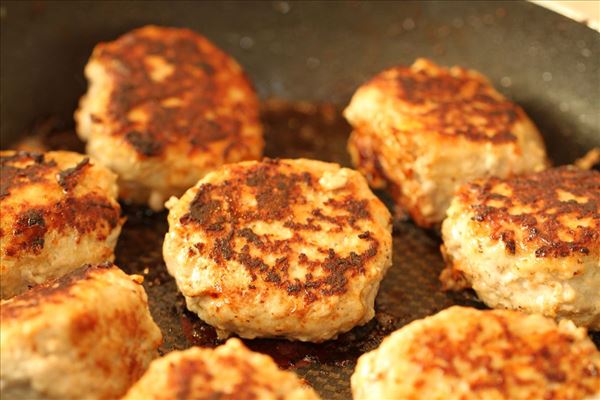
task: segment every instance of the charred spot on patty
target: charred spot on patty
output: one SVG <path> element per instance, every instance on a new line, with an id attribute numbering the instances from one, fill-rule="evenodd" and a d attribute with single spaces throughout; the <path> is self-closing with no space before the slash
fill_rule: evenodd
<path id="1" fill-rule="evenodd" d="M 104 240 L 111 230 L 117 226 L 120 220 L 120 209 L 104 198 L 95 194 L 88 194 L 81 197 L 68 197 L 54 204 L 25 211 L 18 216 L 11 239 L 6 245 L 4 252 L 5 256 L 14 256 L 22 252 L 33 254 L 38 254 L 44 249 L 45 236 L 49 231 L 64 232 L 69 229 L 73 229 L 80 235 L 96 232 L 98 239 Z"/>
<path id="2" fill-rule="evenodd" d="M 68 297 L 70 288 L 78 282 L 89 278 L 96 272 L 113 268 L 115 264 L 108 262 L 93 266 L 89 264 L 83 265 L 67 274 L 57 278 L 36 286 L 31 290 L 22 293 L 14 297 L 9 301 L 4 302 L 0 308 L 1 319 L 18 318 L 21 313 L 26 310 L 37 306 L 48 301 L 49 303 L 54 296 Z"/>
<path id="3" fill-rule="evenodd" d="M 0 199 L 9 195 L 12 189 L 25 185 L 32 182 L 37 182 L 41 181 L 46 173 L 52 168 L 56 166 L 55 160 L 46 161 L 43 154 L 23 151 L 19 151 L 6 155 L 0 156 Z"/>
<path id="4" fill-rule="evenodd" d="M 354 198 L 352 194 L 345 195 L 338 199 L 331 198 L 324 203 L 330 210 L 340 211 L 332 215 L 320 209 L 314 209 L 304 222 L 295 220 L 293 206 L 307 204 L 306 190 L 315 189 L 317 179 L 310 173 L 287 172 L 279 160 L 266 159 L 262 162 L 234 173 L 220 184 L 208 183 L 200 185 L 189 206 L 188 212 L 179 220 L 182 225 L 194 224 L 200 227 L 213 243 L 207 255 L 218 265 L 224 265 L 226 261 L 235 260 L 243 265 L 253 280 L 260 279 L 283 289 L 292 296 L 304 295 L 306 300 L 311 302 L 322 296 L 342 295 L 347 289 L 348 277 L 365 273 L 365 264 L 379 252 L 379 241 L 368 231 L 358 235 L 359 239 L 369 242 L 369 246 L 365 251 L 342 256 L 333 249 L 322 250 L 323 259 L 309 259 L 306 254 L 300 254 L 297 261 L 311 271 L 322 269 L 323 273 L 316 279 L 310 271 L 302 280 L 288 276 L 289 263 L 296 261 L 287 254 L 292 244 L 306 243 L 298 232 L 319 231 L 323 229 L 319 222 L 326 222 L 334 232 L 347 227 L 355 228 L 358 221 L 371 219 L 368 200 Z M 283 226 L 293 231 L 290 239 L 275 240 L 266 235 L 259 234 L 247 226 L 252 223 L 281 221 Z M 281 255 L 271 267 L 262 259 L 251 254 L 251 247 L 275 255 Z M 248 194 L 256 201 L 254 207 L 242 198 Z M 198 251 L 205 251 L 204 244 Z M 213 229 L 217 224 L 220 229 Z"/>
<path id="5" fill-rule="evenodd" d="M 11 244 L 5 249 L 5 255 L 12 256 L 22 251 L 34 254 L 39 254 L 44 247 L 44 239 L 47 229 L 45 220 L 43 210 L 39 209 L 32 209 L 24 212 L 19 215 L 13 229 L 13 233 L 14 237 Z"/>
<path id="6" fill-rule="evenodd" d="M 372 83 L 385 89 L 389 87 L 400 101 L 408 103 L 419 110 L 411 113 L 412 118 L 417 118 L 424 129 L 452 136 L 461 136 L 473 141 L 489 141 L 500 144 L 516 141 L 516 136 L 511 132 L 521 110 L 517 105 L 499 95 L 488 82 L 479 77 L 470 75 L 467 70 L 460 68 L 457 73 L 452 73 L 447 69 L 431 65 L 428 69 L 418 70 L 413 68 L 397 67 L 373 79 Z"/>
<path id="7" fill-rule="evenodd" d="M 520 229 L 524 244 L 534 244 L 536 257 L 567 257 L 577 253 L 585 255 L 590 253 L 589 248 L 600 240 L 600 173 L 592 170 L 586 171 L 568 167 L 561 167 L 533 174 L 502 180 L 498 178 L 491 178 L 485 181 L 470 184 L 460 195 L 464 201 L 469 202 L 474 213 L 472 221 L 490 226 L 492 230 L 491 238 L 505 243 L 508 252 L 515 254 L 515 237 Z M 567 220 L 575 221 L 576 226 L 569 226 Z M 497 193 L 499 186 L 508 193 Z M 566 240 L 563 236 L 568 236 L 572 240 Z"/>
<path id="8" fill-rule="evenodd" d="M 228 95 L 228 89 L 218 75 L 218 71 L 229 71 L 232 86 L 241 85 L 251 93 L 251 85 L 242 71 L 232 70 L 229 57 L 201 36 L 187 29 L 143 28 L 126 34 L 113 42 L 99 45 L 93 57 L 102 63 L 113 81 L 108 110 L 110 119 L 114 125 L 113 135 L 122 135 L 141 156 L 148 157 L 160 156 L 168 145 L 178 138 L 183 138 L 192 148 L 201 150 L 211 143 L 231 139 L 234 146 L 240 146 L 241 116 L 253 118 L 258 121 L 258 112 L 244 102 L 236 103 L 235 115 L 221 113 L 220 109 Z M 132 112 L 143 113 L 144 118 L 143 124 L 130 117 Z M 155 30 L 162 30 L 158 35 Z M 142 133 L 139 128 L 143 125 Z"/>
<path id="9" fill-rule="evenodd" d="M 86 157 L 75 166 L 75 167 L 67 169 L 58 173 L 57 180 L 60 186 L 67 192 L 71 190 L 76 186 L 78 182 L 78 178 L 82 175 L 85 170 L 90 164 L 90 160 Z"/>
<path id="10" fill-rule="evenodd" d="M 163 147 L 161 143 L 153 139 L 150 135 L 142 133 L 138 131 L 130 131 L 125 134 L 125 138 L 141 155 L 149 157 L 156 156 L 160 154 Z"/>

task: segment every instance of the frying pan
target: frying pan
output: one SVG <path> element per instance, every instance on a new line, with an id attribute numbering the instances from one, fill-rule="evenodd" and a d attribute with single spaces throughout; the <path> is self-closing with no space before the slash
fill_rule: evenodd
<path id="1" fill-rule="evenodd" d="M 314 103 L 328 103 L 285 112 L 265 110 L 267 156 L 309 157 L 349 164 L 344 145 L 349 129 L 338 113 L 358 85 L 387 66 L 412 63 L 416 57 L 428 57 L 443 65 L 458 64 L 479 70 L 489 77 L 500 91 L 521 104 L 542 131 L 551 159 L 557 164 L 569 163 L 600 143 L 600 35 L 588 27 L 527 2 L 217 2 L 3 2 L 0 6 L 1 50 L 0 97 L 0 136 L 3 148 L 10 147 L 42 121 L 53 121 L 43 129 L 65 133 L 72 139 L 53 144 L 58 147 L 77 148 L 72 133 L 72 114 L 86 86 L 82 70 L 96 42 L 111 40 L 133 28 L 148 24 L 189 27 L 204 35 L 233 56 L 246 68 L 262 99 L 278 98 L 280 102 L 303 100 Z M 377 315 L 373 321 L 335 340 L 317 345 L 274 340 L 245 341 L 253 349 L 271 354 L 282 367 L 293 369 L 311 383 L 327 399 L 350 399 L 349 381 L 357 356 L 376 347 L 384 336 L 411 321 L 432 314 L 453 304 L 483 307 L 470 292 L 441 293 L 437 277 L 443 265 L 438 249 L 439 237 L 400 220 L 395 225 L 393 266 L 384 280 L 376 304 Z M 197 345 L 212 346 L 219 344 L 212 329 L 187 312 L 172 280 L 167 274 L 161 256 L 161 242 L 166 229 L 165 213 L 153 214 L 142 208 L 124 207 L 128 220 L 117 249 L 117 263 L 128 272 L 144 274 L 152 312 L 166 337 L 161 352 Z M 302 139 L 297 131 L 304 126 L 310 126 L 314 135 Z"/>

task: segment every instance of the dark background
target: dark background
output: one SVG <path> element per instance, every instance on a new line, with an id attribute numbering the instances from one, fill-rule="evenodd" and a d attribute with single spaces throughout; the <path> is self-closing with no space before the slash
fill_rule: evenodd
<path id="1" fill-rule="evenodd" d="M 205 35 L 236 58 L 247 70 L 263 98 L 272 97 L 330 101 L 344 105 L 353 91 L 360 83 L 385 67 L 401 63 L 408 64 L 422 55 L 443 64 L 459 64 L 477 69 L 489 76 L 499 89 L 522 105 L 540 128 L 546 139 L 551 157 L 558 163 L 570 162 L 592 146 L 600 144 L 600 35 L 588 27 L 526 2 L 272 2 L 50 2 L 4 1 L 1 6 L 1 136 L 3 148 L 41 118 L 57 115 L 70 124 L 77 101 L 86 88 L 82 70 L 96 42 L 111 40 L 130 29 L 150 23 L 189 27 Z"/>

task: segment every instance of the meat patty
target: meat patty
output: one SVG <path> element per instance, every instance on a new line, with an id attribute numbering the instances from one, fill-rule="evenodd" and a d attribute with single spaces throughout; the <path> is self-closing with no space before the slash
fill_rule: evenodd
<path id="1" fill-rule="evenodd" d="M 431 317 L 412 322 L 384 339 L 379 348 L 360 357 L 351 381 L 354 400 L 375 399 L 428 399 L 433 400 L 504 399 L 508 400 L 551 399 L 595 399 L 600 393 L 600 354 L 582 327 L 578 328 L 569 321 L 558 323 L 539 315 L 527 315 L 516 311 L 496 310 L 483 311 L 465 307 L 451 307 Z"/>
<path id="2" fill-rule="evenodd" d="M 162 209 L 164 201 L 171 195 L 180 195 L 208 172 L 226 163 L 260 158 L 263 146 L 262 131 L 259 120 L 259 105 L 254 89 L 238 63 L 202 36 L 188 29 L 148 26 L 131 31 L 114 41 L 97 45 L 85 69 L 89 84 L 88 93 L 82 98 L 75 116 L 79 136 L 87 142 L 87 151 L 120 176 L 120 194 L 125 200 L 148 204 L 155 209 Z"/>
<path id="3" fill-rule="evenodd" d="M 1 328 L 0 343 L 0 396 L 4 399 L 115 399 L 122 395 L 141 376 L 152 359 L 156 356 L 162 337 L 149 312 L 146 293 L 140 283 L 142 277 L 128 276 L 113 264 L 104 264 L 97 266 L 84 266 L 58 279 L 35 287 L 27 292 L 0 303 Z"/>
<path id="4" fill-rule="evenodd" d="M 120 206 L 116 200 L 117 192 L 116 176 L 106 168 L 80 154 L 61 151 L 43 153 L 6 151 L 0 151 L 1 186 L 0 191 L 0 210 L 1 214 L 0 229 L 0 290 L 2 299 L 11 297 L 49 279 L 61 276 L 85 263 L 97 263 L 114 260 L 113 252 L 123 221 L 120 216 Z"/>
<path id="5" fill-rule="evenodd" d="M 544 169 L 547 163 L 543 141 L 535 126 L 520 107 L 509 101 L 494 89 L 488 80 L 476 71 L 455 67 L 449 69 L 437 66 L 429 60 L 419 59 L 410 67 L 396 67 L 385 70 L 357 89 L 344 115 L 354 128 L 348 146 L 353 162 L 375 188 L 387 188 L 391 193 L 399 215 L 406 211 L 419 226 L 432 227 L 442 221 L 455 190 L 462 184 L 472 179 L 490 175 L 505 176 Z"/>
<path id="6" fill-rule="evenodd" d="M 491 178 L 475 181 L 461 188 L 452 203 L 442 229 L 444 244 L 441 250 L 445 253 L 448 266 L 441 277 L 448 288 L 472 287 L 486 304 L 494 308 L 512 308 L 560 319 L 565 318 L 572 319 L 576 324 L 596 330 L 600 329 L 600 172 L 582 170 L 571 167 L 562 167 L 507 179 Z"/>
<path id="7" fill-rule="evenodd" d="M 163 252 L 167 267 L 186 299 L 188 309 L 198 314 L 201 319 L 216 327 L 221 336 L 234 332 L 243 337 L 284 337 L 290 339 L 319 342 L 333 338 L 355 326 L 368 322 L 374 315 L 373 304 L 380 282 L 391 263 L 391 218 L 387 209 L 371 192 L 365 179 L 358 172 L 333 164 L 305 159 L 291 160 L 266 160 L 262 162 L 247 162 L 228 165 L 208 175 L 179 199 L 169 200 L 169 231 L 165 238 Z"/>
<path id="8" fill-rule="evenodd" d="M 153 361 L 145 374 L 129 391 L 123 400 L 162 400 L 170 399 L 187 400 L 210 399 L 229 400 L 242 399 L 281 400 L 315 400 L 320 398 L 308 385 L 306 385 L 293 373 L 279 370 L 274 362 L 270 357 L 248 350 L 239 339 L 229 339 L 227 343 L 214 349 L 190 348 L 184 351 L 174 351 L 159 359 Z"/>

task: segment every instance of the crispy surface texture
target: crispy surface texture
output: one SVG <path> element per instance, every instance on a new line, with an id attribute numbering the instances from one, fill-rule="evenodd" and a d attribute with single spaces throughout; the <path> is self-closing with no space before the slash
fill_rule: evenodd
<path id="1" fill-rule="evenodd" d="M 121 197 L 136 202 L 147 202 L 155 209 L 162 209 L 164 200 L 173 195 L 180 195 L 209 171 L 225 163 L 259 158 L 263 149 L 262 131 L 259 120 L 258 101 L 253 88 L 239 64 L 201 35 L 187 29 L 148 26 L 131 31 L 114 41 L 97 45 L 84 71 L 90 84 L 87 94 L 82 98 L 75 116 L 79 136 L 87 142 L 87 152 L 119 174 Z"/>
<path id="2" fill-rule="evenodd" d="M 584 329 L 575 327 L 570 321 L 563 321 L 559 324 L 542 316 L 503 310 L 481 310 L 454 306 L 430 317 L 410 323 L 386 338 L 379 348 L 360 357 L 351 379 L 353 399 L 428 399 L 432 400 L 473 399 L 507 400 L 532 399 L 592 399 L 594 394 L 600 394 L 600 354 Z"/>
<path id="3" fill-rule="evenodd" d="M 305 341 L 324 341 L 367 322 L 374 316 L 373 304 L 381 279 L 391 264 L 391 218 L 386 208 L 369 190 L 366 180 L 357 172 L 338 165 L 305 159 L 291 160 L 266 160 L 259 162 L 247 162 L 228 165 L 208 175 L 180 199 L 168 201 L 170 229 L 165 239 L 163 251 L 168 270 L 176 279 L 179 289 L 186 298 L 188 308 L 225 335 L 232 331 L 243 337 L 283 337 Z"/>
<path id="4" fill-rule="evenodd" d="M 160 331 L 152 319 L 148 307 L 146 294 L 137 277 L 127 275 L 114 265 L 108 263 L 97 266 L 84 266 L 60 278 L 38 286 L 27 292 L 0 303 L 1 327 L 0 344 L 0 394 L 3 399 L 113 399 L 122 395 L 143 373 L 150 362 L 155 356 L 162 339 Z"/>
<path id="5" fill-rule="evenodd" d="M 2 298 L 11 297 L 49 279 L 58 277 L 86 263 L 96 263 L 113 260 L 113 252 L 123 222 L 120 216 L 120 207 L 116 199 L 117 194 L 116 175 L 89 158 L 76 153 L 61 151 L 43 153 L 0 151 L 1 186 L 0 191 L 0 210 L 1 214 L 0 229 L 0 290 Z"/>
<path id="6" fill-rule="evenodd" d="M 544 169 L 547 165 L 544 145 L 539 132 L 521 108 L 498 93 L 486 78 L 475 71 L 459 67 L 443 68 L 426 59 L 419 59 L 410 67 L 393 67 L 382 72 L 358 88 L 344 114 L 354 129 L 347 145 L 353 162 L 375 188 L 388 188 L 394 198 L 398 213 L 408 212 L 418 225 L 429 228 L 442 221 L 454 191 L 462 184 L 472 179 L 488 175 L 505 176 Z"/>
<path id="7" fill-rule="evenodd" d="M 483 301 L 493 308 L 514 308 L 558 318 L 568 318 L 580 325 L 596 330 L 600 329 L 600 172 L 582 170 L 567 166 L 507 179 L 493 178 L 477 180 L 461 188 L 454 199 L 442 228 L 444 244 L 442 250 L 445 254 L 448 266 L 441 277 L 448 288 L 473 287 Z"/>
<path id="8" fill-rule="evenodd" d="M 273 360 L 267 356 L 248 350 L 239 339 L 229 339 L 225 344 L 214 349 L 205 349 L 193 347 L 184 351 L 174 351 L 152 362 L 147 372 L 129 391 L 123 400 L 169 400 L 173 399 L 184 400 L 234 399 L 261 400 L 315 400 L 319 398 L 312 388 L 302 382 L 294 373 L 279 370 Z"/>

